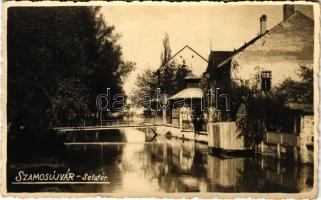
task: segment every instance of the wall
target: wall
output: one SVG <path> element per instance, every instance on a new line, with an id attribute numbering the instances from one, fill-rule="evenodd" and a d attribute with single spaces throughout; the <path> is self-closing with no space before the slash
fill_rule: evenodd
<path id="1" fill-rule="evenodd" d="M 167 135 L 167 133 L 170 133 L 172 137 L 178 138 L 181 139 L 194 141 L 204 143 L 208 143 L 208 136 L 206 133 L 195 135 L 194 131 L 181 131 L 179 128 L 168 125 L 166 125 L 162 126 L 156 127 L 156 132 L 161 135 Z"/>
<path id="2" fill-rule="evenodd" d="M 295 134 L 277 133 L 268 132 L 264 137 L 262 142 L 259 147 L 258 152 L 259 153 L 265 156 L 269 156 L 280 159 L 285 159 L 294 160 L 303 163 L 313 163 L 314 146 L 313 130 L 314 123 L 313 120 L 313 115 L 302 115 L 301 120 L 301 129 L 299 135 Z"/>
<path id="3" fill-rule="evenodd" d="M 231 75 L 233 80 L 250 80 L 254 78 L 254 74 L 258 71 L 267 70 L 272 70 L 272 86 L 281 83 L 285 78 L 290 77 L 296 80 L 299 78 L 297 74 L 300 65 L 304 65 L 313 68 L 313 44 L 314 24 L 313 20 L 298 12 L 297 12 L 286 20 L 276 26 L 267 33 L 243 50 L 234 56 L 231 63 L 232 67 Z"/>
<path id="4" fill-rule="evenodd" d="M 265 156 L 269 156 L 280 159 L 283 158 L 294 160 L 298 160 L 299 158 L 298 152 L 299 150 L 298 145 L 299 147 L 299 136 L 295 134 L 279 133 L 267 132 L 263 138 L 263 141 L 260 146 L 260 153 Z"/>
<path id="5" fill-rule="evenodd" d="M 313 132 L 314 124 L 314 116 L 312 115 L 303 115 L 301 118 L 301 131 L 299 139 L 300 141 L 300 153 L 299 151 L 300 157 L 302 162 L 307 163 L 305 162 L 313 163 L 314 141 L 314 130 Z"/>
<path id="6" fill-rule="evenodd" d="M 181 65 L 186 64 L 192 71 L 193 75 L 200 77 L 202 76 L 202 75 L 206 70 L 208 63 L 204 59 L 200 57 L 194 52 L 188 48 L 183 49 L 180 53 L 176 55 L 174 59 L 176 63 L 181 64 Z"/>
<path id="7" fill-rule="evenodd" d="M 218 122 L 212 123 L 214 122 L 209 122 L 208 125 L 208 135 L 209 139 L 208 140 L 208 144 L 210 148 L 218 148 L 226 150 L 245 150 L 244 141 L 243 137 L 238 138 L 239 133 L 237 130 L 236 123 L 234 122 Z"/>

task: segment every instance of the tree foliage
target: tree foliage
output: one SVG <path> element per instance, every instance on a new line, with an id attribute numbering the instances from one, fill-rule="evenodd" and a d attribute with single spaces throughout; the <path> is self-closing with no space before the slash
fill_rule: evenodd
<path id="1" fill-rule="evenodd" d="M 177 64 L 175 60 L 171 60 L 171 50 L 169 42 L 169 38 L 168 34 L 165 34 L 165 38 L 163 40 L 163 49 L 161 55 L 160 67 L 156 70 L 147 69 L 142 73 L 138 76 L 136 84 L 137 88 L 134 93 L 136 97 L 149 96 L 151 100 L 152 98 L 156 97 L 157 88 L 159 88 L 162 94 L 166 94 L 169 97 L 173 95 L 184 88 L 184 78 L 192 73 L 190 68 L 186 64 L 181 65 Z M 135 98 L 135 102 L 139 104 L 139 98 Z"/>
<path id="2" fill-rule="evenodd" d="M 52 101 L 51 112 L 52 116 L 52 121 L 55 126 L 76 126 L 78 122 L 84 119 L 87 115 L 91 115 L 90 114 L 88 106 L 90 104 L 88 95 L 88 91 L 86 87 L 78 80 L 69 80 L 61 80 L 58 84 L 56 95 L 52 98 L 51 103 Z"/>
<path id="3" fill-rule="evenodd" d="M 107 24 L 99 12 L 99 7 L 39 7 L 35 8 L 29 7 L 10 7 L 8 11 L 8 32 L 7 36 L 8 56 L 8 117 L 9 137 L 15 137 L 18 133 L 43 134 L 52 126 L 74 124 L 83 120 L 96 111 L 95 101 L 98 94 L 106 93 L 106 88 L 111 88 L 111 94 L 124 93 L 121 86 L 125 77 L 134 67 L 134 63 L 123 60 L 121 46 L 117 43 L 119 36 L 115 32 L 115 27 Z"/>
<path id="4" fill-rule="evenodd" d="M 302 104 L 313 104 L 313 72 L 312 68 L 309 68 L 305 66 L 300 66 L 298 72 L 299 78 L 300 76 L 300 81 L 296 81 L 290 78 L 288 78 L 281 83 L 280 85 L 275 88 L 275 92 L 280 96 L 283 96 L 287 101 L 287 103 Z"/>
<path id="5" fill-rule="evenodd" d="M 245 145 L 249 148 L 253 148 L 262 141 L 264 133 L 268 131 L 292 133 L 294 128 L 292 126 L 294 122 L 292 117 L 294 113 L 294 111 L 288 108 L 287 103 L 302 104 L 313 104 L 313 73 L 312 69 L 300 65 L 299 72 L 300 81 L 295 81 L 291 79 L 286 79 L 279 85 L 275 87 L 269 92 L 265 93 L 258 87 L 260 79 L 257 79 L 255 84 L 251 87 L 235 84 L 237 83 L 232 83 L 232 90 L 231 94 L 232 98 L 232 113 L 234 113 L 234 119 L 236 119 L 237 126 L 240 131 L 240 136 L 244 136 Z M 246 110 L 240 115 L 237 110 L 242 103 Z M 259 77 L 258 73 L 255 77 Z M 239 116 L 236 116 L 238 112 Z"/>
<path id="6" fill-rule="evenodd" d="M 292 119 L 291 116 L 291 110 L 286 107 L 284 99 L 282 99 L 277 96 L 273 96 L 273 94 L 256 93 L 250 92 L 242 101 L 245 107 L 245 113 L 243 113 L 243 116 L 238 116 L 236 119 L 236 123 L 240 132 L 240 136 L 244 136 L 245 146 L 249 148 L 254 148 L 262 141 L 264 133 L 268 131 L 279 132 L 288 132 L 292 131 L 291 128 Z"/>

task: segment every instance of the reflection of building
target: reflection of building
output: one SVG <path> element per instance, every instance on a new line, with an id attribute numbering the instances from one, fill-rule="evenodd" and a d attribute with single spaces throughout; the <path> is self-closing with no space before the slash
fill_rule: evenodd
<path id="1" fill-rule="evenodd" d="M 223 159 L 209 155 L 207 156 L 208 166 L 207 171 L 208 175 L 208 179 L 214 184 L 218 185 L 219 187 L 229 189 L 233 189 L 238 183 L 238 181 L 242 175 L 242 173 L 244 170 L 244 159 Z"/>
<path id="2" fill-rule="evenodd" d="M 293 164 L 291 167 L 287 167 L 279 161 L 268 159 L 257 159 L 256 164 L 261 168 L 262 172 L 262 178 L 266 179 L 267 181 L 272 183 L 278 187 L 283 189 L 285 191 L 301 191 L 299 192 L 310 191 L 313 187 L 313 176 L 314 172 L 313 167 L 310 166 Z M 266 187 L 265 190 L 269 190 Z"/>
<path id="3" fill-rule="evenodd" d="M 152 174 L 152 178 L 157 178 L 160 185 L 162 189 L 166 192 L 198 192 L 204 190 L 204 179 L 206 167 L 206 159 L 200 151 L 206 149 L 206 145 L 200 144 L 196 144 L 193 142 L 188 142 L 181 143 L 181 140 L 167 140 L 165 144 L 157 144 L 157 143 L 144 146 L 148 154 L 142 154 L 150 156 L 149 162 L 144 162 L 146 166 L 144 168 L 147 174 Z"/>
<path id="4" fill-rule="evenodd" d="M 304 165 L 292 164 L 290 167 L 280 161 L 276 160 L 260 158 L 258 159 L 246 158 L 222 159 L 209 155 L 208 154 L 207 159 L 208 166 L 207 169 L 207 178 L 210 183 L 208 187 L 208 191 L 238 192 L 266 192 L 285 191 L 289 192 L 308 191 L 312 189 L 313 185 L 313 167 Z"/>

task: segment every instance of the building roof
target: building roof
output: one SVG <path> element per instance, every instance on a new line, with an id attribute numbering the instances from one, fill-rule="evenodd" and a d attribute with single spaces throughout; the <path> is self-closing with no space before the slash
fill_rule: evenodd
<path id="1" fill-rule="evenodd" d="M 210 72 L 212 70 L 217 67 L 217 65 L 221 63 L 223 61 L 230 57 L 233 53 L 233 51 L 211 51 L 209 57 L 209 64 L 206 70 L 206 72 Z"/>
<path id="2" fill-rule="evenodd" d="M 233 55 L 233 51 L 211 51 L 210 56 L 210 62 L 213 62 L 210 64 L 214 64 L 214 66 L 216 66 L 228 58 L 232 55 Z"/>
<path id="3" fill-rule="evenodd" d="M 187 45 L 186 45 L 177 52 L 165 63 L 163 64 L 165 65 L 167 64 L 181 52 L 185 49 L 188 49 L 195 53 L 197 55 L 206 62 L 208 62 L 208 60 L 206 59 L 196 51 L 194 49 Z"/>
<path id="4" fill-rule="evenodd" d="M 178 51 L 171 57 L 170 57 L 168 61 L 160 67 L 165 66 L 170 63 L 174 62 L 179 65 L 183 65 L 187 66 L 187 68 L 191 70 L 192 74 L 201 77 L 204 72 L 206 71 L 208 64 L 208 60 L 206 59 L 199 53 L 188 45 L 186 45 Z"/>
<path id="5" fill-rule="evenodd" d="M 233 52 L 232 53 L 230 57 L 229 55 L 229 57 L 218 64 L 217 67 L 221 67 L 230 61 L 233 57 L 234 56 L 245 49 L 249 46 L 253 44 L 256 41 L 270 31 L 267 31 L 266 33 L 259 35 L 255 37 L 251 40 L 249 42 L 245 42 L 244 45 L 239 48 Z"/>
<path id="6" fill-rule="evenodd" d="M 162 65 L 167 65 L 169 63 L 180 53 L 185 49 L 188 49 L 195 53 L 196 55 L 200 57 L 203 61 L 208 62 L 208 60 L 206 59 L 196 51 L 194 49 L 187 45 L 186 45 L 177 52 L 165 63 Z"/>
<path id="7" fill-rule="evenodd" d="M 216 66 L 218 67 L 218 68 L 223 66 L 231 61 L 233 57 L 247 48 L 253 44 L 258 40 L 264 36 L 272 34 L 275 32 L 277 33 L 278 32 L 282 30 L 283 28 L 289 26 L 286 24 L 291 23 L 293 23 L 293 21 L 297 20 L 300 18 L 306 18 L 309 20 L 313 21 L 314 20 L 306 16 L 299 11 L 295 11 L 295 13 L 291 15 L 291 16 L 284 20 L 279 23 L 270 30 L 265 32 L 266 33 L 257 36 L 248 42 L 247 42 L 242 46 L 233 52 L 233 54 L 229 57 Z"/>
<path id="8" fill-rule="evenodd" d="M 199 99 L 204 97 L 204 96 L 203 92 L 201 88 L 188 88 L 184 89 L 177 93 L 168 99 L 176 100 L 174 99 L 192 99 L 199 98 Z"/>

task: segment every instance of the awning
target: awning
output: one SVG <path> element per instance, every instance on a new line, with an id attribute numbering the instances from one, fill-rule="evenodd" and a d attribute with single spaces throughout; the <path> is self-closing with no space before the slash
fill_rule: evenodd
<path id="1" fill-rule="evenodd" d="M 204 96 L 203 92 L 201 88 L 188 88 L 181 90 L 181 91 L 169 98 L 170 99 L 174 100 L 177 99 L 194 99 L 198 98 L 200 99 L 204 97 Z"/>

